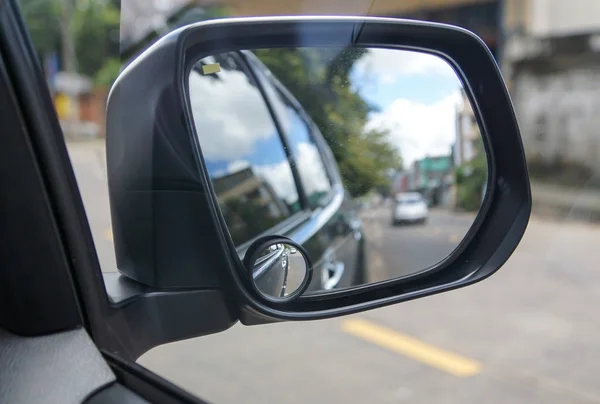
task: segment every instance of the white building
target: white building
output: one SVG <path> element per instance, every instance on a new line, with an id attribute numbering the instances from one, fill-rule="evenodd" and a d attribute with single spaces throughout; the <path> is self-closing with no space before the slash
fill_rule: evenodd
<path id="1" fill-rule="evenodd" d="M 456 142 L 452 145 L 453 165 L 456 167 L 472 160 L 476 154 L 476 149 L 475 144 L 481 137 L 479 127 L 469 101 L 464 90 L 461 91 L 462 99 L 462 105 L 456 109 Z"/>
<path id="2" fill-rule="evenodd" d="M 507 79 L 519 122 L 529 163 L 541 167 L 553 167 L 560 171 L 569 168 L 600 171 L 600 55 L 600 0 L 507 0 L 505 4 L 505 42 L 503 64 L 503 71 Z"/>

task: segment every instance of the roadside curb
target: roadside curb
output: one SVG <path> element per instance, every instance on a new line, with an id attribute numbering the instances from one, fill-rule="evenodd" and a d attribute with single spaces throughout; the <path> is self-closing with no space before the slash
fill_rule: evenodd
<path id="1" fill-rule="evenodd" d="M 532 203 L 532 213 L 538 217 L 580 221 L 595 223 L 600 223 L 600 190 L 583 187 L 575 188 L 545 184 L 531 183 L 533 205 Z"/>
<path id="2" fill-rule="evenodd" d="M 549 203 L 546 201 L 541 202 L 534 199 L 532 207 L 532 214 L 539 218 L 560 220 L 581 221 L 589 223 L 600 224 L 600 209 L 591 209 L 587 207 L 567 206 Z"/>

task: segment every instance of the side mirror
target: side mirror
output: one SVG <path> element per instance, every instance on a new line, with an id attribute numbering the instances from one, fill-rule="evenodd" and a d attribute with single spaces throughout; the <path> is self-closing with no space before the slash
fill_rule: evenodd
<path id="1" fill-rule="evenodd" d="M 491 275 L 506 262 L 524 234 L 531 210 L 531 197 L 524 153 L 511 101 L 495 60 L 483 41 L 468 30 L 441 24 L 375 17 L 273 17 L 215 20 L 186 26 L 166 35 L 124 69 L 110 92 L 107 109 L 107 164 L 113 230 L 118 270 L 126 277 L 163 296 L 182 291 L 209 291 L 232 316 L 247 325 L 286 320 L 320 319 L 363 311 L 470 285 Z M 368 212 L 378 208 L 387 226 L 395 201 L 405 198 L 407 209 L 392 211 L 393 221 L 413 220 L 425 222 L 427 213 L 457 197 L 457 183 L 469 191 L 470 220 L 444 253 L 399 271 L 403 258 L 386 270 L 397 275 L 377 278 L 368 273 L 349 287 L 343 285 L 349 251 L 338 249 L 326 257 L 341 242 L 336 231 L 320 232 L 349 196 L 345 182 L 353 180 L 349 174 L 340 175 L 340 161 L 344 155 L 324 127 L 310 124 L 310 104 L 296 101 L 293 86 L 285 86 L 265 67 L 270 57 L 276 59 L 289 50 L 316 69 L 311 74 L 319 74 L 322 59 L 328 66 L 338 63 L 326 79 L 333 82 L 343 76 L 345 56 L 355 58 L 371 55 L 370 64 L 388 91 L 409 86 L 394 87 L 386 81 L 409 65 L 405 58 L 416 54 L 463 91 L 462 105 L 470 105 L 477 139 L 471 139 L 472 145 L 480 140 L 479 160 L 463 164 L 468 148 L 455 146 L 457 137 L 447 140 L 444 159 L 418 155 L 410 166 L 406 159 L 387 175 L 405 194 L 362 203 L 365 216 L 342 228 L 355 245 L 369 245 Z M 260 259 L 280 262 L 293 249 L 298 255 L 299 284 L 290 295 L 279 286 L 269 292 L 262 291 L 251 274 Z M 302 121 L 315 140 L 305 147 L 306 154 L 320 156 L 321 174 L 302 174 L 316 168 L 314 160 L 305 160 L 288 135 Z M 269 121 L 245 125 L 240 115 L 258 119 L 259 112 L 251 94 L 267 101 L 266 116 L 272 116 L 276 130 L 264 129 Z M 427 185 L 401 181 L 414 170 L 442 170 L 444 175 L 429 175 Z M 269 135 L 283 133 L 281 159 L 256 153 L 271 146 Z M 288 126 L 274 100 L 281 96 L 299 118 Z M 313 103 L 335 102 L 337 93 L 314 87 Z M 437 81 L 426 90 L 417 88 L 415 94 L 424 97 L 444 88 Z M 410 192 L 420 193 L 434 207 L 428 209 L 420 198 L 412 208 Z M 385 158 L 372 149 L 356 155 L 372 161 Z M 326 289 L 320 284 L 328 270 L 336 273 Z M 273 252 L 263 242 L 266 235 L 278 241 Z M 400 117 L 411 103 L 399 104 L 395 114 Z M 333 117 L 330 125 L 351 118 L 351 110 L 348 116 Z M 225 93 L 230 101 L 216 113 Z M 288 276 L 288 261 L 277 275 Z M 179 332 L 173 339 L 200 334 Z M 424 115 L 423 124 L 440 118 Z M 205 332 L 214 332 L 224 327 L 205 327 Z M 456 134 L 452 123 L 442 129 Z M 238 83 L 237 87 L 226 87 L 225 80 Z M 416 140 L 420 135 L 418 126 L 411 132 Z M 226 126 L 232 137 L 227 139 L 222 132 Z M 389 54 L 401 55 L 388 64 Z M 262 217 L 286 219 L 271 222 Z M 200 320 L 186 318 L 187 325 Z M 246 152 L 245 160 L 234 158 Z"/>

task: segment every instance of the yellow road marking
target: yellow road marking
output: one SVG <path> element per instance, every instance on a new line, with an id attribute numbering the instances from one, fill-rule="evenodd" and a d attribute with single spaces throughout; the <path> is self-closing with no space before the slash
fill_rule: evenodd
<path id="1" fill-rule="evenodd" d="M 113 237 L 112 228 L 109 228 L 105 230 L 105 236 L 108 240 L 113 241 Z"/>
<path id="2" fill-rule="evenodd" d="M 405 356 L 458 377 L 464 378 L 473 376 L 481 372 L 482 367 L 480 363 L 476 361 L 438 348 L 411 337 L 404 335 L 363 319 L 348 319 L 342 321 L 342 330 L 347 333 Z"/>

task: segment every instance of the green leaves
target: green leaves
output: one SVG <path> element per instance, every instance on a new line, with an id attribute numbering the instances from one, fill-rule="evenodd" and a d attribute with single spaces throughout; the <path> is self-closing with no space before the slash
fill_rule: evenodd
<path id="1" fill-rule="evenodd" d="M 109 88 L 113 84 L 120 72 L 121 66 L 120 60 L 117 58 L 108 58 L 104 63 L 98 71 L 95 76 L 94 81 L 97 85 L 102 87 Z"/>
<path id="2" fill-rule="evenodd" d="M 29 31 L 34 43 L 36 50 L 41 57 L 53 53 L 61 54 L 61 48 L 65 42 L 60 40 L 65 35 L 70 35 L 75 47 L 75 67 L 78 73 L 93 77 L 101 76 L 101 82 L 105 85 L 110 85 L 117 75 L 111 78 L 108 72 L 115 72 L 114 60 L 119 57 L 119 34 L 120 12 L 114 1 L 102 0 L 20 0 L 20 5 Z"/>
<path id="3" fill-rule="evenodd" d="M 45 55 L 57 50 L 60 42 L 60 19 L 61 5 L 58 0 L 20 0 L 19 3 L 29 32 L 31 36 L 38 54 Z"/>
<path id="4" fill-rule="evenodd" d="M 86 75 L 92 77 L 96 76 L 97 72 L 112 58 L 118 57 L 119 53 L 119 34 L 120 12 L 113 4 L 107 1 L 97 1 L 87 1 L 86 7 L 78 7 L 73 16 L 73 29 L 77 59 L 77 64 L 78 72 Z"/>

